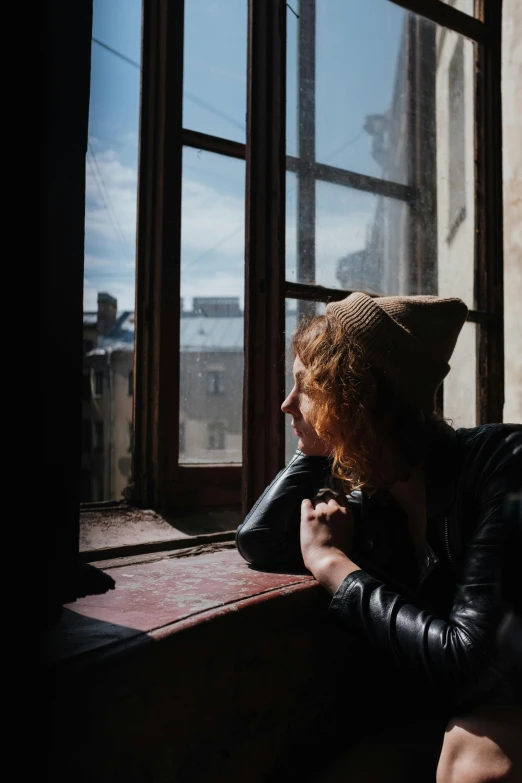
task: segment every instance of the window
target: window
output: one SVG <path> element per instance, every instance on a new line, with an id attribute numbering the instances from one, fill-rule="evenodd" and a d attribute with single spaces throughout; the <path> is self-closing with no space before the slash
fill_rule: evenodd
<path id="1" fill-rule="evenodd" d="M 92 436 L 91 438 L 92 429 L 91 422 L 87 419 L 82 419 L 82 452 L 86 454 L 90 452 L 92 448 Z"/>
<path id="2" fill-rule="evenodd" d="M 82 376 L 82 400 L 85 402 L 89 402 L 91 398 L 91 381 L 89 372 L 84 372 Z"/>
<path id="3" fill-rule="evenodd" d="M 133 426 L 132 422 L 127 422 L 127 441 L 126 448 L 127 452 L 132 453 L 133 445 Z"/>
<path id="4" fill-rule="evenodd" d="M 225 426 L 223 422 L 209 422 L 207 426 L 208 438 L 208 450 L 225 450 Z"/>
<path id="5" fill-rule="evenodd" d="M 95 421 L 94 424 L 94 450 L 98 452 L 103 452 L 104 446 L 104 425 L 103 421 Z"/>
<path id="6" fill-rule="evenodd" d="M 322 311 L 327 302 L 359 289 L 373 295 L 425 293 L 461 296 L 471 310 L 444 393 L 446 413 L 458 423 L 500 418 L 501 385 L 493 383 L 502 354 L 500 273 L 494 262 L 498 246 L 498 179 L 499 121 L 493 109 L 499 74 L 494 53 L 500 41 L 495 3 L 484 3 L 486 18 L 473 15 L 473 2 L 423 3 L 421 17 L 418 3 L 387 0 L 298 0 L 294 3 L 237 0 L 184 2 L 173 26 L 145 3 L 141 127 L 139 123 L 140 34 L 139 3 L 132 2 L 124 32 L 119 30 L 116 2 L 94 5 L 93 70 L 87 170 L 84 340 L 96 331 L 96 347 L 84 361 L 92 372 L 96 415 L 104 427 L 105 452 L 115 472 L 134 402 L 133 495 L 140 504 L 183 505 L 203 486 L 205 503 L 252 503 L 296 444 L 279 409 L 289 371 L 285 364 L 291 331 L 302 316 Z M 116 477 L 104 476 L 110 498 L 120 497 Z M 137 175 L 137 127 L 142 132 L 139 186 Z M 110 136 L 103 111 L 118 131 Z M 135 245 L 139 272 L 135 290 Z"/>
<path id="7" fill-rule="evenodd" d="M 103 395 L 104 385 L 104 375 L 103 371 L 95 371 L 95 397 L 99 397 Z"/>
<path id="8" fill-rule="evenodd" d="M 219 395 L 225 393 L 224 376 L 224 371 L 217 370 L 207 371 L 207 394 L 212 395 Z"/>
<path id="9" fill-rule="evenodd" d="M 471 311 L 461 342 L 467 361 L 459 361 L 446 385 L 447 409 L 456 421 L 482 421 L 499 395 L 483 373 L 476 392 L 476 415 L 466 401 L 474 398 L 478 371 L 501 337 L 491 318 L 499 305 L 485 279 L 492 279 L 493 237 L 477 246 L 474 218 L 494 220 L 492 203 L 476 202 L 493 170 L 485 162 L 493 147 L 484 144 L 475 152 L 475 133 L 498 134 L 479 65 L 494 40 L 467 0 L 451 5 L 423 4 L 423 17 L 389 0 L 331 0 L 327 3 L 303 0 L 295 4 L 251 2 L 248 84 L 246 61 L 247 3 L 240 0 L 217 6 L 208 0 L 185 3 L 185 16 L 167 44 L 179 59 L 169 72 L 172 83 L 149 117 L 144 115 L 144 131 L 166 121 L 163 100 L 169 104 L 171 125 L 162 127 L 167 142 L 145 160 L 146 182 L 157 182 L 157 192 L 143 191 L 138 225 L 146 238 L 158 214 L 156 205 L 169 203 L 169 211 L 160 217 L 154 241 L 165 251 L 148 254 L 149 278 L 159 282 L 156 295 L 157 330 L 143 312 L 143 351 L 138 351 L 136 364 L 148 360 L 144 349 L 167 334 L 180 354 L 178 374 L 167 365 L 140 394 L 152 401 L 179 399 L 176 411 L 163 404 L 164 428 L 150 418 L 137 442 L 137 461 L 145 465 L 162 450 L 157 431 L 179 429 L 178 450 L 162 451 L 164 473 L 172 478 L 162 492 L 167 504 L 181 503 L 192 486 L 219 486 L 218 476 L 236 477 L 236 499 L 242 482 L 247 506 L 258 496 L 292 447 L 278 408 L 285 390 L 285 322 L 290 331 L 300 318 L 357 288 L 373 295 L 418 293 L 461 296 Z M 162 265 L 161 259 L 179 253 L 179 278 Z M 168 178 L 154 167 L 162 155 L 168 157 Z M 219 472 L 217 451 L 223 451 L 223 472 Z M 144 84 L 144 95 L 153 94 L 153 82 Z M 246 134 L 244 124 L 247 91 L 249 95 Z M 227 424 L 227 449 L 224 445 L 224 420 Z M 286 70 L 286 92 L 280 80 Z M 174 313 L 172 302 L 184 302 Z M 457 221 L 459 230 L 447 241 Z"/>

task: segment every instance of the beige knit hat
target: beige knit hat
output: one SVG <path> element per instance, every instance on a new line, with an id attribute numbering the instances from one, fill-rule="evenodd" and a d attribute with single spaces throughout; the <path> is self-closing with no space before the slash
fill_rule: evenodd
<path id="1" fill-rule="evenodd" d="M 364 351 L 369 364 L 383 374 L 400 398 L 428 412 L 433 410 L 435 393 L 450 369 L 448 362 L 452 354 L 460 331 L 466 319 L 468 309 L 462 300 L 455 298 L 441 298 L 434 296 L 398 296 L 373 298 L 361 292 L 356 292 L 341 301 L 328 304 L 326 314 L 339 320 L 349 336 L 353 336 Z"/>

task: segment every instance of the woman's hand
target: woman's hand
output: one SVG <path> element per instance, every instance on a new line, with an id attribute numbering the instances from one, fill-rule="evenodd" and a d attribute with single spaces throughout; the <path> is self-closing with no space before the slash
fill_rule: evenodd
<path id="1" fill-rule="evenodd" d="M 317 501 L 303 500 L 301 508 L 301 549 L 305 565 L 322 585 L 332 594 L 336 591 L 338 587 L 348 574 L 359 569 L 348 557 L 353 545 L 353 515 L 347 503 L 340 502 L 331 494 L 326 493 Z"/>

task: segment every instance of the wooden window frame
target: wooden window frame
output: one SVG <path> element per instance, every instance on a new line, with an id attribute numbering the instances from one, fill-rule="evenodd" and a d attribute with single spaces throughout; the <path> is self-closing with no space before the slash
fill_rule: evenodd
<path id="1" fill-rule="evenodd" d="M 166 509 L 193 504 L 196 497 L 199 505 L 238 504 L 250 465 L 265 461 L 262 475 L 251 474 L 259 487 L 283 458 L 282 417 L 279 407 L 283 390 L 284 300 L 283 294 L 284 234 L 279 230 L 284 219 L 284 71 L 286 4 L 281 1 L 251 0 L 249 4 L 247 140 L 245 144 L 182 128 L 184 3 L 153 0 L 144 4 L 142 62 L 142 96 L 137 251 L 135 364 L 138 368 L 134 401 L 135 435 L 134 472 L 134 499 L 136 503 Z M 179 465 L 178 440 L 179 416 L 179 362 L 171 360 L 179 351 L 180 311 L 171 304 L 180 302 L 180 275 L 182 147 L 187 146 L 246 161 L 245 334 L 245 364 L 243 465 Z M 279 317 L 274 318 L 273 300 L 278 302 Z M 278 181 L 271 181 L 275 167 Z"/>
<path id="2" fill-rule="evenodd" d="M 409 18 L 408 89 L 413 93 L 408 103 L 414 110 L 410 113 L 409 128 L 411 152 L 409 185 L 404 185 L 317 163 L 308 146 L 314 132 L 309 100 L 306 108 L 308 114 L 299 115 L 299 122 L 309 124 L 304 133 L 305 153 L 301 160 L 287 157 L 287 170 L 302 174 L 308 185 L 298 184 L 298 193 L 305 189 L 311 190 L 316 181 L 321 180 L 405 201 L 413 211 L 410 226 L 410 247 L 417 260 L 412 288 L 423 291 L 423 278 L 437 272 L 427 268 L 428 259 L 435 256 L 428 245 L 431 236 L 421 229 L 427 216 L 436 211 L 436 204 L 428 203 L 427 195 L 435 191 L 432 183 L 435 173 L 422 166 L 430 142 L 429 134 L 423 133 L 420 118 L 425 115 L 422 98 L 429 92 L 429 80 L 435 78 L 418 55 L 421 46 L 426 51 L 427 36 L 434 34 L 424 20 L 430 20 L 473 40 L 475 44 L 475 209 L 476 213 L 475 286 L 475 309 L 470 309 L 466 320 L 477 324 L 476 423 L 502 420 L 504 390 L 503 317 L 502 173 L 501 98 L 500 54 L 501 4 L 486 0 L 476 0 L 474 18 L 438 0 L 390 0 L 415 14 Z M 285 281 L 285 297 L 298 300 L 298 313 L 306 314 L 305 302 L 326 302 L 344 299 L 352 291 L 307 284 Z M 306 57 L 298 58 L 299 68 L 305 67 L 307 83 L 314 82 L 314 41 L 307 40 L 304 45 Z M 304 256 L 313 255 L 314 215 L 310 216 L 307 229 L 309 236 L 304 237 L 298 226 L 298 248 Z M 309 24 L 313 24 L 313 11 L 307 11 L 306 6 L 314 6 L 314 0 L 301 0 L 300 18 L 305 6 Z M 443 409 L 443 387 L 438 393 L 438 406 Z"/>
<path id="3" fill-rule="evenodd" d="M 284 392 L 284 362 L 285 298 L 293 298 L 304 304 L 313 301 L 326 302 L 344 298 L 350 291 L 286 281 L 284 240 L 286 171 L 299 174 L 298 198 L 303 196 L 318 179 L 405 201 L 415 209 L 426 177 L 419 165 L 413 184 L 405 185 L 316 162 L 312 147 L 314 128 L 308 128 L 309 149 L 301 149 L 299 157 L 285 155 L 286 103 L 286 3 L 281 0 L 249 0 L 247 126 L 246 144 L 183 128 L 182 119 L 184 10 L 182 1 L 174 5 L 165 0 L 144 1 L 136 299 L 136 392 L 134 398 L 135 435 L 134 492 L 138 504 L 169 509 L 197 502 L 203 505 L 236 504 L 240 498 L 246 511 L 284 463 L 283 416 L 279 408 Z M 245 325 L 245 364 L 243 410 L 243 465 L 183 465 L 178 462 L 179 396 L 179 362 L 171 360 L 179 351 L 180 311 L 171 304 L 180 302 L 180 275 L 182 150 L 186 146 L 246 161 Z M 388 0 L 418 15 L 411 23 L 427 18 L 476 42 L 476 135 L 476 308 L 469 311 L 468 320 L 477 324 L 477 422 L 502 419 L 503 387 L 502 194 L 500 59 L 500 4 L 478 1 L 476 16 L 470 16 L 439 0 Z M 314 255 L 313 219 L 312 230 L 298 232 L 298 256 L 304 262 Z M 308 79 L 313 78 L 313 41 L 308 41 L 308 58 L 300 58 L 298 66 Z M 423 140 L 414 126 L 410 128 L 413 155 L 421 159 Z M 423 231 L 418 229 L 410 238 L 415 252 L 422 258 Z M 420 97 L 427 74 L 414 72 L 410 81 Z M 302 0 L 300 13 L 313 12 L 313 3 Z M 298 108 L 304 122 L 309 105 Z"/>

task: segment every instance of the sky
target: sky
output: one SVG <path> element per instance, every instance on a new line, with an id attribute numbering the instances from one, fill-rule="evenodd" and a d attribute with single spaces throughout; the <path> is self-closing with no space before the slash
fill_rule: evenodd
<path id="1" fill-rule="evenodd" d="M 118 310 L 134 309 L 137 173 L 139 124 L 141 0 L 94 0 L 89 139 L 86 166 L 86 197 L 84 310 L 96 310 L 97 292 L 108 292 L 118 299 Z M 371 153 L 371 139 L 363 129 L 366 115 L 386 113 L 390 105 L 405 10 L 385 0 L 317 0 L 316 71 L 316 159 L 323 162 L 374 176 L 383 176 Z M 243 302 L 245 162 L 189 148 L 183 154 L 181 290 L 187 309 L 193 296 L 239 296 Z M 185 0 L 184 127 L 238 141 L 245 142 L 246 86 L 247 0 Z M 337 286 L 335 272 L 338 259 L 365 246 L 368 227 L 375 213 L 376 196 L 328 183 L 318 183 L 316 193 L 317 283 Z M 287 153 L 297 155 L 297 17 L 287 7 Z M 288 280 L 295 280 L 296 212 L 296 176 L 287 174 L 286 264 Z M 299 14 L 299 0 L 293 0 L 288 4 Z M 102 44 L 112 48 L 127 60 L 107 50 Z"/>

